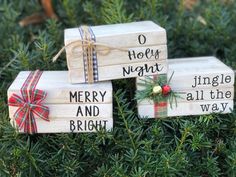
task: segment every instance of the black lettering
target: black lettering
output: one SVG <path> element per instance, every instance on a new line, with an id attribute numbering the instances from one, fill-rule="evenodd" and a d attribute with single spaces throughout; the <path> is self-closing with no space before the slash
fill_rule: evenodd
<path id="1" fill-rule="evenodd" d="M 132 51 L 128 51 L 128 55 L 130 60 L 135 59 L 136 59 L 135 51 L 130 52 Z"/>
<path id="2" fill-rule="evenodd" d="M 81 120 L 77 120 L 77 127 L 78 131 L 83 131 L 82 127 L 81 129 L 82 123 L 82 121 Z"/>
<path id="3" fill-rule="evenodd" d="M 192 93 L 187 93 L 187 98 L 186 99 L 187 101 L 191 101 L 194 100 L 193 95 L 192 97 Z"/>
<path id="4" fill-rule="evenodd" d="M 230 98 L 232 94 L 231 91 L 226 91 L 225 96 L 226 98 Z"/>
<path id="5" fill-rule="evenodd" d="M 91 92 L 93 93 L 93 102 L 96 102 L 94 101 L 99 102 L 98 98 L 97 100 L 98 93 L 95 91 Z"/>
<path id="6" fill-rule="evenodd" d="M 82 116 L 83 118 L 83 112 L 81 108 L 81 106 L 78 106 L 77 112 L 76 116 L 79 117 L 77 116 Z"/>
<path id="7" fill-rule="evenodd" d="M 99 107 L 97 106 L 93 106 L 93 116 L 96 117 L 99 115 Z"/>
<path id="8" fill-rule="evenodd" d="M 90 94 L 90 92 L 88 91 L 86 91 L 84 92 L 85 96 L 85 102 L 91 102 L 90 98 L 89 100 Z"/>
<path id="9" fill-rule="evenodd" d="M 215 76 L 214 78 L 213 76 L 212 82 L 212 86 L 215 87 L 219 85 L 218 79 L 219 81 L 219 76 Z"/>
<path id="10" fill-rule="evenodd" d="M 70 90 L 69 94 L 70 98 L 70 102 L 77 102 L 77 92 L 72 93 Z M 73 101 L 73 99 L 74 99 L 74 100 Z"/>
<path id="11" fill-rule="evenodd" d="M 139 44 L 143 45 L 144 44 L 146 43 L 146 37 L 142 34 L 141 33 L 138 37 Z"/>
<path id="12" fill-rule="evenodd" d="M 102 102 L 104 102 L 106 93 L 106 91 L 102 92 L 100 90 L 101 99 L 102 97 Z"/>
<path id="13" fill-rule="evenodd" d="M 70 132 L 71 130 L 72 134 L 75 129 L 76 128 L 74 124 L 76 123 L 72 120 L 70 120 Z"/>
<path id="14" fill-rule="evenodd" d="M 123 67 L 123 76 L 129 75 L 131 71 L 131 69 L 129 65 L 128 68 Z"/>
<path id="15" fill-rule="evenodd" d="M 208 111 L 210 106 L 210 104 L 204 104 L 200 105 L 203 112 Z"/>
<path id="16" fill-rule="evenodd" d="M 85 106 L 85 116 L 92 116 L 92 106 L 87 107 L 89 106 Z"/>
<path id="17" fill-rule="evenodd" d="M 94 129 L 94 125 L 93 120 L 89 120 L 88 123 L 88 130 L 92 131 Z"/>
<path id="18" fill-rule="evenodd" d="M 142 52 L 139 52 L 137 55 L 138 60 L 139 59 L 142 59 L 144 55 Z"/>
<path id="19" fill-rule="evenodd" d="M 225 82 L 228 83 L 232 82 L 231 81 L 231 76 L 227 75 L 225 78 Z"/>
<path id="20" fill-rule="evenodd" d="M 192 85 L 192 88 L 195 88 L 197 85 L 197 76 L 195 76 L 194 79 L 194 85 Z"/>
<path id="21" fill-rule="evenodd" d="M 81 100 L 83 93 L 82 95 L 83 91 L 78 91 L 78 98 L 77 102 L 83 102 L 82 98 Z"/>

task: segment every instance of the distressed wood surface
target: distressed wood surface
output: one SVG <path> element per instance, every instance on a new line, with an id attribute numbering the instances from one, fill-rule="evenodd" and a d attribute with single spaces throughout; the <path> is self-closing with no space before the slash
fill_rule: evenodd
<path id="1" fill-rule="evenodd" d="M 113 119 L 114 118 L 111 117 L 107 118 L 62 118 L 64 119 L 58 118 L 52 118 L 51 117 L 50 122 L 45 121 L 41 119 L 36 119 L 38 133 L 75 133 L 92 132 L 96 132 L 96 130 L 100 130 L 104 129 L 108 131 L 112 130 L 113 126 Z M 13 119 L 11 119 L 11 122 L 13 126 L 17 128 L 17 127 Z M 19 132 L 23 133 L 20 129 Z"/>
<path id="2" fill-rule="evenodd" d="M 167 60 L 163 60 L 161 61 L 153 61 L 138 63 L 126 64 L 120 65 L 116 65 L 104 66 L 98 67 L 98 71 L 99 81 L 111 80 L 128 78 L 145 76 L 150 75 L 156 74 L 157 73 L 162 74 L 167 72 Z M 85 82 L 84 73 L 84 69 L 72 69 L 74 70 L 69 70 L 69 79 L 71 83 L 83 83 Z"/>
<path id="3" fill-rule="evenodd" d="M 233 100 L 222 100 L 218 101 L 214 101 L 198 102 L 181 102 L 177 104 L 177 108 L 174 104 L 172 108 L 171 109 L 170 104 L 168 104 L 167 109 L 167 117 L 178 116 L 182 116 L 199 115 L 215 113 L 222 113 L 222 114 L 226 113 L 230 113 L 233 108 Z M 141 118 L 153 118 L 155 117 L 154 108 L 154 104 L 143 104 L 145 105 L 138 104 L 138 114 L 139 114 Z"/>
<path id="4" fill-rule="evenodd" d="M 112 103 L 106 104 L 45 104 L 49 109 L 50 110 L 49 114 L 49 118 L 51 118 L 51 117 L 64 119 L 69 117 L 73 118 L 78 117 L 99 117 L 101 118 L 112 117 L 113 112 L 112 107 Z M 9 117 L 12 118 L 13 118 L 14 114 L 18 108 L 17 107 L 9 106 Z M 36 118 L 40 118 L 39 117 L 35 115 Z"/>
<path id="5" fill-rule="evenodd" d="M 107 46 L 126 48 L 135 47 L 139 44 L 138 37 L 139 35 L 143 35 L 146 37 L 146 41 L 145 45 L 151 46 L 154 45 L 158 45 L 165 44 L 167 43 L 166 36 L 166 32 L 164 28 L 163 28 L 151 21 L 143 21 L 141 22 L 137 22 L 118 24 L 117 24 L 94 26 L 91 27 L 95 36 L 96 36 L 96 42 L 104 44 Z M 78 28 L 69 28 L 71 29 L 66 29 L 64 33 L 64 37 L 65 45 L 69 43 L 74 41 L 81 40 L 80 32 L 79 32 Z"/>
<path id="6" fill-rule="evenodd" d="M 179 92 L 178 94 L 177 101 L 178 103 L 183 102 L 202 102 L 206 101 L 223 100 L 232 100 L 234 97 L 234 87 L 232 86 L 228 87 L 212 88 L 211 89 L 207 88 L 208 89 L 201 89 L 177 90 L 175 91 Z M 153 104 L 153 101 L 147 99 L 145 100 L 139 101 L 140 105 L 147 104 Z M 140 90 L 143 88 L 139 87 L 138 90 Z"/>
<path id="7" fill-rule="evenodd" d="M 192 58 L 176 59 L 168 60 L 169 64 L 169 70 L 167 74 L 168 81 L 174 71 L 174 75 L 169 83 L 173 91 L 185 93 L 180 95 L 183 99 L 177 98 L 177 108 L 174 103 L 172 109 L 168 101 L 167 103 L 167 116 L 199 115 L 203 114 L 218 113 L 229 113 L 233 109 L 234 87 L 234 79 L 235 81 L 234 71 L 219 60 L 214 57 L 200 57 L 196 58 Z M 138 103 L 138 112 L 141 117 L 147 116 L 151 118 L 154 117 L 154 105 L 153 101 L 149 100 L 144 100 Z M 137 90 L 142 90 L 144 86 L 140 86 L 139 83 L 144 83 L 146 78 L 137 78 Z"/>
<path id="8" fill-rule="evenodd" d="M 94 103 L 98 104 L 105 103 L 112 103 L 112 85 L 110 81 L 106 82 L 102 82 L 91 84 L 70 84 L 68 80 L 68 71 L 44 71 L 38 83 L 36 88 L 43 90 L 47 92 L 47 96 L 43 103 L 50 104 L 73 104 L 77 103 L 81 104 L 86 103 Z M 20 95 L 20 90 L 29 73 L 28 71 L 21 71 L 11 85 L 8 90 L 8 98 L 14 93 Z"/>
<path id="9" fill-rule="evenodd" d="M 161 45 L 159 46 L 139 47 L 126 49 L 128 50 L 126 51 L 116 50 L 112 50 L 108 53 L 104 55 L 102 52 L 97 52 L 97 59 L 98 67 L 104 66 L 115 65 L 129 64 L 146 62 L 149 61 L 155 61 L 166 60 L 167 58 L 167 46 L 165 45 Z M 79 47 L 75 48 L 72 53 L 72 47 L 68 46 L 67 49 L 68 52 L 66 53 L 67 63 L 68 69 L 74 69 L 83 68 L 84 66 L 83 55 L 81 47 Z"/>
<path id="10" fill-rule="evenodd" d="M 169 59 L 168 62 L 169 69 L 167 75 L 168 80 L 173 72 L 174 72 L 174 74 L 170 82 L 170 85 L 173 90 L 194 89 L 201 88 L 211 88 L 224 87 L 233 86 L 234 84 L 235 77 L 234 72 L 231 68 L 227 66 L 215 57 L 196 57 L 192 58 Z M 142 81 L 140 80 L 145 80 L 145 78 L 137 78 L 137 83 Z M 199 83 L 199 79 L 201 84 L 200 84 L 196 84 L 196 80 Z"/>

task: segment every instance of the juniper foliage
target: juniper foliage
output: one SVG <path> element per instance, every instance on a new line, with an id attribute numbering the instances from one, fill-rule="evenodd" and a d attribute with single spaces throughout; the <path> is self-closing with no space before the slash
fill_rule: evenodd
<path id="1" fill-rule="evenodd" d="M 105 24 L 143 20 L 152 20 L 166 28 L 168 36 L 168 58 L 214 55 L 235 69 L 236 65 L 236 10 L 236 3 L 232 0 L 213 0 L 201 1 L 191 10 L 186 9 L 183 0 L 176 1 L 168 0 L 115 0 L 87 1 L 65 0 L 53 1 L 55 10 L 60 18 L 59 22 L 48 20 L 44 24 L 22 28 L 18 25 L 19 19 L 42 9 L 36 0 L 26 1 L 28 0 L 14 1 L 0 0 L 0 79 L 0 176 L 24 177 L 29 176 L 122 176 L 138 177 L 143 176 L 205 176 L 227 176 L 231 177 L 236 176 L 236 113 L 224 115 L 189 116 L 154 120 L 142 120 L 137 117 L 136 104 L 134 100 L 134 79 L 113 81 L 114 95 L 114 130 L 110 133 L 102 131 L 98 133 L 82 134 L 62 134 L 24 135 L 16 133 L 9 123 L 7 104 L 7 89 L 19 71 L 24 70 L 33 70 L 38 68 L 42 70 L 66 70 L 65 55 L 61 56 L 57 63 L 52 64 L 51 59 L 63 44 L 63 29 L 84 24 Z"/>

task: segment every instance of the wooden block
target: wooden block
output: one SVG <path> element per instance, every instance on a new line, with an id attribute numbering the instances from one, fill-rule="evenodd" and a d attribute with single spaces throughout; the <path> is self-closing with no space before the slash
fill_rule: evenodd
<path id="1" fill-rule="evenodd" d="M 234 82 L 235 78 L 233 70 L 227 66 L 219 60 L 214 57 L 199 57 L 197 58 L 192 58 L 176 59 L 168 60 L 169 64 L 169 69 L 167 75 L 167 80 L 169 80 L 173 72 L 175 72 L 169 84 L 172 90 L 171 91 L 185 93 L 183 94 L 179 94 L 183 99 L 177 98 L 177 107 L 174 107 L 174 102 L 172 110 L 168 101 L 167 102 L 167 116 L 197 115 L 215 113 L 228 113 L 233 109 L 234 87 Z M 154 104 L 152 100 L 146 100 L 148 99 L 138 102 L 138 111 L 141 116 L 155 117 L 154 114 Z M 144 89 L 144 86 L 140 86 L 139 83 L 145 83 L 145 77 L 141 78 L 137 78 L 137 90 L 141 90 Z M 154 78 L 157 76 L 150 76 Z"/>
<path id="2" fill-rule="evenodd" d="M 96 42 L 100 43 L 105 44 L 108 46 L 120 47 L 124 48 L 135 47 L 138 45 L 143 45 L 143 43 L 148 46 L 165 44 L 167 43 L 166 36 L 166 32 L 164 28 L 163 28 L 151 21 L 143 21 L 141 22 L 137 22 L 118 24 L 104 25 L 96 26 L 92 26 L 91 28 L 93 32 L 96 37 Z M 64 33 L 64 37 L 65 45 L 73 41 L 81 40 L 81 36 L 79 31 L 78 28 L 69 28 L 71 29 L 66 29 Z"/>
<path id="3" fill-rule="evenodd" d="M 169 77 L 172 73 L 173 70 L 174 72 L 174 76 L 172 82 L 171 80 L 171 85 L 173 89 L 184 88 L 198 88 L 217 87 L 232 86 L 234 83 L 235 78 L 233 70 L 215 57 L 194 57 L 194 58 L 172 59 L 168 60 L 169 64 L 169 71 L 168 73 Z M 198 84 L 199 82 L 200 80 L 200 84 Z M 197 85 L 196 83 L 197 80 Z"/>
<path id="4" fill-rule="evenodd" d="M 37 89 L 43 90 L 47 92 L 47 96 L 43 103 L 50 104 L 72 104 L 79 103 L 77 104 L 92 103 L 100 104 L 103 103 L 112 103 L 112 86 L 111 82 L 102 82 L 91 84 L 70 84 L 68 81 L 68 71 L 44 71 L 37 85 Z M 8 90 L 8 99 L 13 93 L 20 94 L 20 90 L 23 84 L 29 73 L 28 71 L 21 71 L 18 75 Z"/>
<path id="5" fill-rule="evenodd" d="M 160 74 L 166 73 L 168 68 L 167 67 L 167 60 L 163 60 L 161 61 L 153 61 L 138 63 L 127 64 L 117 65 L 113 65 L 101 67 L 98 68 L 99 81 L 111 80 L 118 79 L 130 78 L 139 76 L 139 77 L 151 75 L 159 73 Z M 71 83 L 83 83 L 85 82 L 84 73 L 84 69 L 76 69 L 72 70 L 69 70 L 69 79 Z"/>
<path id="6" fill-rule="evenodd" d="M 37 121 L 38 133 L 73 133 L 92 132 L 96 132 L 96 130 L 102 130 L 104 129 L 108 131 L 111 131 L 113 127 L 113 119 L 112 117 L 106 118 L 71 118 L 67 117 L 69 118 L 51 118 L 49 123 L 40 119 L 35 120 Z M 13 126 L 17 127 L 13 119 L 12 118 L 11 122 Z M 19 132 L 23 133 L 23 131 L 19 129 Z"/>
<path id="7" fill-rule="evenodd" d="M 66 119 L 64 118 L 89 117 L 97 117 L 101 118 L 112 117 L 113 114 L 112 109 L 112 103 L 102 104 L 96 103 L 98 104 L 43 104 L 48 107 L 50 111 L 49 114 L 49 120 L 51 117 L 56 118 L 61 118 Z M 9 117 L 13 119 L 14 118 L 14 114 L 17 110 L 18 109 L 17 107 L 9 106 Z M 36 118 L 40 119 L 36 114 L 35 117 Z"/>
<path id="8" fill-rule="evenodd" d="M 132 72 L 132 74 L 127 74 L 127 76 L 123 76 L 123 68 L 132 66 L 138 69 L 146 64 L 151 65 L 155 63 L 161 63 L 162 67 L 167 68 L 167 56 L 166 33 L 165 29 L 150 21 L 145 21 L 141 22 L 137 22 L 121 24 L 96 26 L 88 28 L 81 28 L 65 29 L 65 45 L 68 69 L 70 70 L 70 79 L 71 83 L 86 83 L 90 80 L 89 76 L 92 76 L 95 82 L 107 80 L 112 80 L 140 76 L 139 72 Z M 148 72 L 142 75 L 148 75 L 156 73 L 161 73 L 165 71 L 165 68 L 164 70 L 153 72 Z"/>
<path id="9" fill-rule="evenodd" d="M 170 85 L 173 90 L 193 89 L 204 88 L 213 88 L 233 86 L 235 78 L 234 73 L 234 72 L 231 68 L 227 66 L 215 57 L 193 57 L 195 58 L 170 59 L 168 60 L 169 68 L 167 75 L 168 80 L 174 71 L 174 74 L 171 80 Z M 136 83 L 141 82 L 139 78 Z M 146 78 L 142 78 L 140 79 L 144 79 Z"/>
<path id="10" fill-rule="evenodd" d="M 195 115 L 199 115 L 215 113 L 219 113 L 223 114 L 226 113 L 230 113 L 233 109 L 233 100 L 222 100 L 218 101 L 214 101 L 196 102 L 179 102 L 176 108 L 174 104 L 172 108 L 171 109 L 170 104 L 167 104 L 167 113 L 166 117 L 179 116 Z M 141 118 L 154 118 L 155 116 L 154 109 L 154 105 L 152 104 L 143 104 L 145 105 L 139 104 L 138 107 L 138 112 Z"/>
<path id="11" fill-rule="evenodd" d="M 152 61 L 157 61 L 166 60 L 167 58 L 167 46 L 165 45 L 161 45 L 159 46 L 139 47 L 132 48 L 128 48 L 127 51 L 113 50 L 112 50 L 106 55 L 104 55 L 98 52 L 97 55 L 97 61 L 98 67 L 105 66 L 116 65 L 120 65 L 129 63 L 129 64 L 145 62 Z M 81 70 L 84 66 L 84 62 L 81 47 L 79 48 L 75 48 L 78 50 L 75 50 L 75 54 L 72 53 L 74 52 L 67 52 L 67 65 L 69 69 L 77 69 L 81 68 Z M 69 46 L 67 50 L 71 50 Z"/>
<path id="12" fill-rule="evenodd" d="M 111 130 L 113 125 L 112 98 L 112 87 L 111 82 L 103 82 L 92 84 L 80 84 L 72 85 L 67 82 L 68 72 L 64 71 L 46 71 L 42 73 L 36 86 L 36 89 L 44 90 L 47 94 L 46 99 L 41 103 L 49 108 L 49 122 L 42 119 L 38 116 L 42 112 L 38 112 L 34 109 L 31 109 L 32 104 L 37 104 L 36 100 L 30 101 L 30 104 L 22 102 L 23 111 L 21 113 L 23 114 L 30 110 L 36 121 L 37 133 L 49 133 L 72 132 L 94 132 L 97 130 L 90 124 L 94 123 L 100 130 L 100 125 L 107 130 Z M 21 90 L 22 86 L 25 82 L 30 72 L 24 71 L 25 72 L 20 72 L 8 90 L 8 98 L 15 94 L 22 98 Z M 9 117 L 14 124 L 15 119 L 14 115 L 20 106 L 14 106 L 10 105 L 9 108 Z M 37 74 L 32 74 L 34 79 Z M 27 115 L 30 114 L 26 114 L 26 120 L 28 120 Z M 28 82 L 32 83 L 33 79 Z M 40 106 L 39 102 L 37 106 Z M 27 107 L 23 107 L 24 104 Z"/>

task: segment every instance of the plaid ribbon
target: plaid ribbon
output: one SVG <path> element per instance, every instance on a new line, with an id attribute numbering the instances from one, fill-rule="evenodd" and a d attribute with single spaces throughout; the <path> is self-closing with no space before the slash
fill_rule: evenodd
<path id="1" fill-rule="evenodd" d="M 157 118 L 162 118 L 167 116 L 167 97 L 164 97 L 163 99 L 158 102 L 155 102 L 154 105 L 154 116 Z M 154 75 L 153 78 L 155 80 L 159 79 L 158 78 L 158 77 L 162 79 L 166 84 L 167 80 L 167 74 L 161 74 L 159 75 Z"/>
<path id="2" fill-rule="evenodd" d="M 37 132 L 37 127 L 35 117 L 35 115 L 43 119 L 44 120 L 49 121 L 48 114 L 49 116 L 49 108 L 41 103 L 46 97 L 46 92 L 35 88 L 42 74 L 42 72 L 38 70 L 36 71 L 30 72 L 21 89 L 21 96 L 14 94 L 9 98 L 8 103 L 11 106 L 19 107 L 18 108 L 14 115 L 15 120 L 20 130 L 24 128 L 24 132 L 32 134 Z"/>
<path id="3" fill-rule="evenodd" d="M 87 83 L 91 83 L 96 82 L 99 80 L 98 77 L 98 68 L 97 59 L 96 46 L 94 45 L 82 45 L 83 54 L 84 68 L 85 82 Z M 81 26 L 79 29 L 82 41 L 82 44 L 84 44 L 83 40 L 84 41 L 89 41 L 96 42 L 96 39 L 94 34 L 91 28 L 87 26 Z"/>

